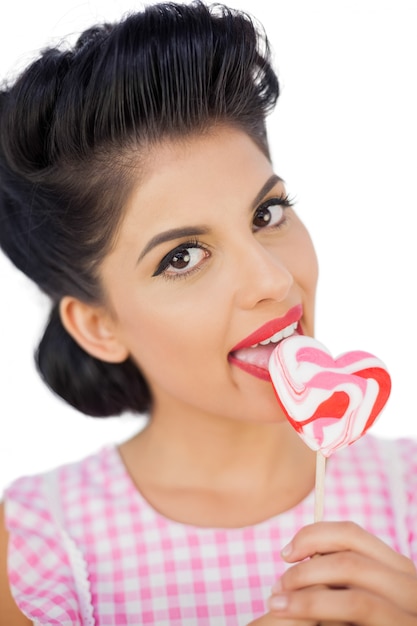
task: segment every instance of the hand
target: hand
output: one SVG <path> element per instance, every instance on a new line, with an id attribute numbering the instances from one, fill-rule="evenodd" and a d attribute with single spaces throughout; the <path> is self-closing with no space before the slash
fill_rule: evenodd
<path id="1" fill-rule="evenodd" d="M 417 573 L 414 564 L 407 558 L 397 553 L 377 538 L 351 522 L 320 522 L 303 528 L 294 538 L 289 547 L 283 550 L 283 557 L 288 563 L 297 563 L 287 570 L 274 587 L 269 603 L 270 613 L 250 625 L 263 626 L 309 626 L 313 625 L 376 626 L 417 626 Z M 320 558 L 309 558 L 319 554 Z"/>
<path id="2" fill-rule="evenodd" d="M 251 622 L 246 626 L 346 626 L 345 622 L 334 621 L 328 622 L 317 622 L 317 620 L 305 619 L 289 619 L 278 616 L 272 612 L 268 612 L 267 614 Z"/>

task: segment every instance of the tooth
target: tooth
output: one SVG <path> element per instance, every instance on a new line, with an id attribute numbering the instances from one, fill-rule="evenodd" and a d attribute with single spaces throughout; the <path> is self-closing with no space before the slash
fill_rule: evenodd
<path id="1" fill-rule="evenodd" d="M 276 343 L 282 339 L 283 335 L 282 331 L 276 333 L 271 337 L 270 341 L 274 343 Z"/>
<path id="2" fill-rule="evenodd" d="M 279 331 L 273 335 L 271 337 L 260 342 L 252 345 L 251 348 L 255 348 L 259 345 L 267 345 L 272 342 L 273 343 L 278 343 L 282 339 L 287 337 L 293 334 L 296 329 L 299 323 L 297 322 L 291 324 L 285 328 L 281 331 Z"/>

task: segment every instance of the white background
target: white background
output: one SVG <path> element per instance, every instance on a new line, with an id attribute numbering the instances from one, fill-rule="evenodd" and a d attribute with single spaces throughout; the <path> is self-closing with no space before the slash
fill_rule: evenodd
<path id="1" fill-rule="evenodd" d="M 417 436 L 417 414 L 415 403 L 417 384 L 417 343 L 415 329 L 417 277 L 416 211 L 417 123 L 417 1 L 407 0 L 235 0 L 229 5 L 250 11 L 265 24 L 274 49 L 275 63 L 282 84 L 282 96 L 270 122 L 270 138 L 277 172 L 286 180 L 290 193 L 296 196 L 298 212 L 309 228 L 317 249 L 321 270 L 318 294 L 316 335 L 336 355 L 347 350 L 362 349 L 375 353 L 387 364 L 393 380 L 393 395 L 372 432 L 385 436 Z M 74 460 L 100 447 L 103 443 L 126 438 L 141 423 L 131 417 L 101 421 L 81 416 L 52 396 L 36 376 L 32 355 L 47 313 L 47 304 L 34 287 L 0 255 L 1 304 L 0 309 L 0 490 L 16 476 L 49 468 L 59 463 Z M 98 0 L 87 2 L 72 0 L 21 0 L 7 3 L 0 11 L 0 74 L 3 78 L 21 69 L 40 48 L 99 21 L 116 19 L 126 12 L 143 6 L 133 0 Z"/>

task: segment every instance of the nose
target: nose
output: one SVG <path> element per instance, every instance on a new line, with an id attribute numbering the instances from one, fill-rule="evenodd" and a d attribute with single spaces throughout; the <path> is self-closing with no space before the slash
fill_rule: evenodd
<path id="1" fill-rule="evenodd" d="M 277 251 L 268 249 L 252 237 L 251 245 L 247 245 L 238 255 L 236 299 L 238 306 L 244 309 L 251 309 L 261 302 L 266 300 L 283 301 L 287 296 L 294 282 L 293 275 Z"/>

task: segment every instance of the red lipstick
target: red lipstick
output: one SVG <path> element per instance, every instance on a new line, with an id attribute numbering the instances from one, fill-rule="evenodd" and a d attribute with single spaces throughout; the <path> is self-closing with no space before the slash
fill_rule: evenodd
<path id="1" fill-rule="evenodd" d="M 271 381 L 268 366 L 270 357 L 277 344 L 272 342 L 268 342 L 262 346 L 261 342 L 267 340 L 287 327 L 291 325 L 298 326 L 296 333 L 303 334 L 299 324 L 303 311 L 301 305 L 297 305 L 286 313 L 283 317 L 277 318 L 266 323 L 237 344 L 229 354 L 228 359 L 230 363 L 238 367 L 249 374 L 264 381 Z"/>
<path id="2" fill-rule="evenodd" d="M 262 326 L 238 343 L 230 352 L 234 352 L 240 349 L 249 347 L 267 339 L 287 326 L 300 320 L 302 316 L 302 306 L 299 304 L 289 310 L 283 317 L 277 318 L 268 322 Z"/>

